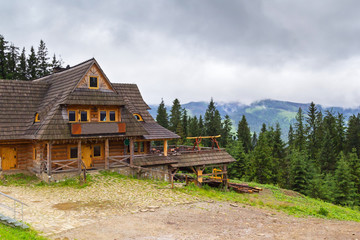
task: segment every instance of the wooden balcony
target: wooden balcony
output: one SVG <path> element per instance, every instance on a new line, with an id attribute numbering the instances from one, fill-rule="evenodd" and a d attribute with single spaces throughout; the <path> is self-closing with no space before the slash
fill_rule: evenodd
<path id="1" fill-rule="evenodd" d="M 91 135 L 110 134 L 125 134 L 126 132 L 126 124 L 122 122 L 86 122 L 84 123 L 71 123 L 71 134 L 76 136 L 81 135 Z"/>

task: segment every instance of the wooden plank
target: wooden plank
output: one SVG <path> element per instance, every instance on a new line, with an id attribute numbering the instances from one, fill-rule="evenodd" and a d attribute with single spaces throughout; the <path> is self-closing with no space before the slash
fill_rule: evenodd
<path id="1" fill-rule="evenodd" d="M 78 173 L 81 174 L 81 160 L 82 162 L 81 157 L 81 151 L 82 153 L 81 148 L 81 140 L 79 140 L 78 143 Z"/>
<path id="2" fill-rule="evenodd" d="M 109 169 L 109 139 L 105 139 L 105 150 L 104 154 L 105 158 L 105 169 Z"/>
<path id="3" fill-rule="evenodd" d="M 51 156 L 52 143 L 51 141 L 47 143 L 47 164 L 48 176 L 51 176 L 51 171 L 52 167 Z"/>
<path id="4" fill-rule="evenodd" d="M 133 165 L 134 153 L 134 140 L 132 137 L 130 140 L 130 165 Z"/>
<path id="5" fill-rule="evenodd" d="M 164 149 L 163 150 L 164 156 L 168 156 L 168 141 L 166 140 L 164 140 Z"/>

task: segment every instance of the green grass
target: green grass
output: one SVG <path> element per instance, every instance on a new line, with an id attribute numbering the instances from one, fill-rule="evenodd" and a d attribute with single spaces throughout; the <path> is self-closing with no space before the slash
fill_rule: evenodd
<path id="1" fill-rule="evenodd" d="M 17 228 L 13 228 L 6 225 L 0 223 L 0 239 L 13 240 L 46 240 L 47 238 L 40 236 L 36 231 L 29 229 L 23 230 L 25 229 Z"/>
<path id="2" fill-rule="evenodd" d="M 319 218 L 343 220 L 360 222 L 360 211 L 346 207 L 339 206 L 316 199 L 311 198 L 289 190 L 282 189 L 272 185 L 265 185 L 253 183 L 249 183 L 249 185 L 261 187 L 264 190 L 259 193 L 247 194 L 240 194 L 233 191 L 228 191 L 228 192 L 204 186 L 203 188 L 199 188 L 194 185 L 193 184 L 183 188 L 177 188 L 176 191 L 183 192 L 197 197 L 221 201 L 228 201 L 243 204 L 244 207 L 249 206 L 253 206 L 259 208 L 270 209 L 289 214 L 298 217 L 306 217 L 310 216 Z"/>

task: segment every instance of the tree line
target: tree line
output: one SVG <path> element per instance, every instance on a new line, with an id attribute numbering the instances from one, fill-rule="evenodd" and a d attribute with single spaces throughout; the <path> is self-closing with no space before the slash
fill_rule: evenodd
<path id="1" fill-rule="evenodd" d="M 57 58 L 55 53 L 50 61 L 50 59 L 46 45 L 44 41 L 40 39 L 40 42 L 36 52 L 33 46 L 31 46 L 29 55 L 26 52 L 25 47 L 22 48 L 21 53 L 19 51 L 20 48 L 9 42 L 0 34 L 0 79 L 8 79 L 27 80 L 31 80 L 43 77 L 50 74 L 52 70 L 57 67 L 62 67 L 63 62 L 61 58 Z"/>
<path id="2" fill-rule="evenodd" d="M 247 181 L 252 181 L 265 184 L 272 184 L 299 192 L 303 194 L 337 204 L 349 206 L 360 206 L 360 114 L 351 116 L 346 123 L 343 114 L 328 111 L 322 112 L 313 102 L 305 112 L 299 107 L 294 123 L 290 127 L 288 134 L 288 141 L 284 142 L 281 137 L 281 130 L 280 125 L 270 126 L 263 124 L 258 136 L 255 132 L 251 132 L 245 116 L 238 122 L 237 131 L 233 131 L 233 124 L 229 116 L 221 117 L 212 98 L 209 104 L 204 116 L 189 116 L 186 110 L 181 107 L 179 100 L 175 99 L 168 115 L 163 99 L 159 106 L 156 119 L 159 124 L 181 136 L 176 144 L 193 144 L 186 139 L 187 136 L 207 136 L 222 135 L 218 142 L 237 160 L 230 165 L 228 170 L 230 177 Z M 209 146 L 210 142 L 203 141 L 204 146 Z"/>

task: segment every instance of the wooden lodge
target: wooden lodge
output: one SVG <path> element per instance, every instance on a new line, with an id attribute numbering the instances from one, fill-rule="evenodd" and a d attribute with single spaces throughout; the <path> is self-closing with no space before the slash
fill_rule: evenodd
<path id="1" fill-rule="evenodd" d="M 157 124 L 148 111 L 149 107 L 144 101 L 136 84 L 111 83 L 95 59 L 91 59 L 75 66 L 64 69 L 59 69 L 49 76 L 31 81 L 9 80 L 0 80 L 0 172 L 15 172 L 20 170 L 32 173 L 47 181 L 51 181 L 63 178 L 70 175 L 80 174 L 83 169 L 114 169 L 123 173 L 132 174 L 136 173 L 151 177 L 159 177 L 167 179 L 172 176 L 181 167 L 191 167 L 196 171 L 205 166 L 213 165 L 226 167 L 226 165 L 234 160 L 229 154 L 219 149 L 168 152 L 168 141 L 179 138 L 179 136 Z M 154 151 L 151 141 L 163 141 L 164 145 L 162 149 Z"/>

